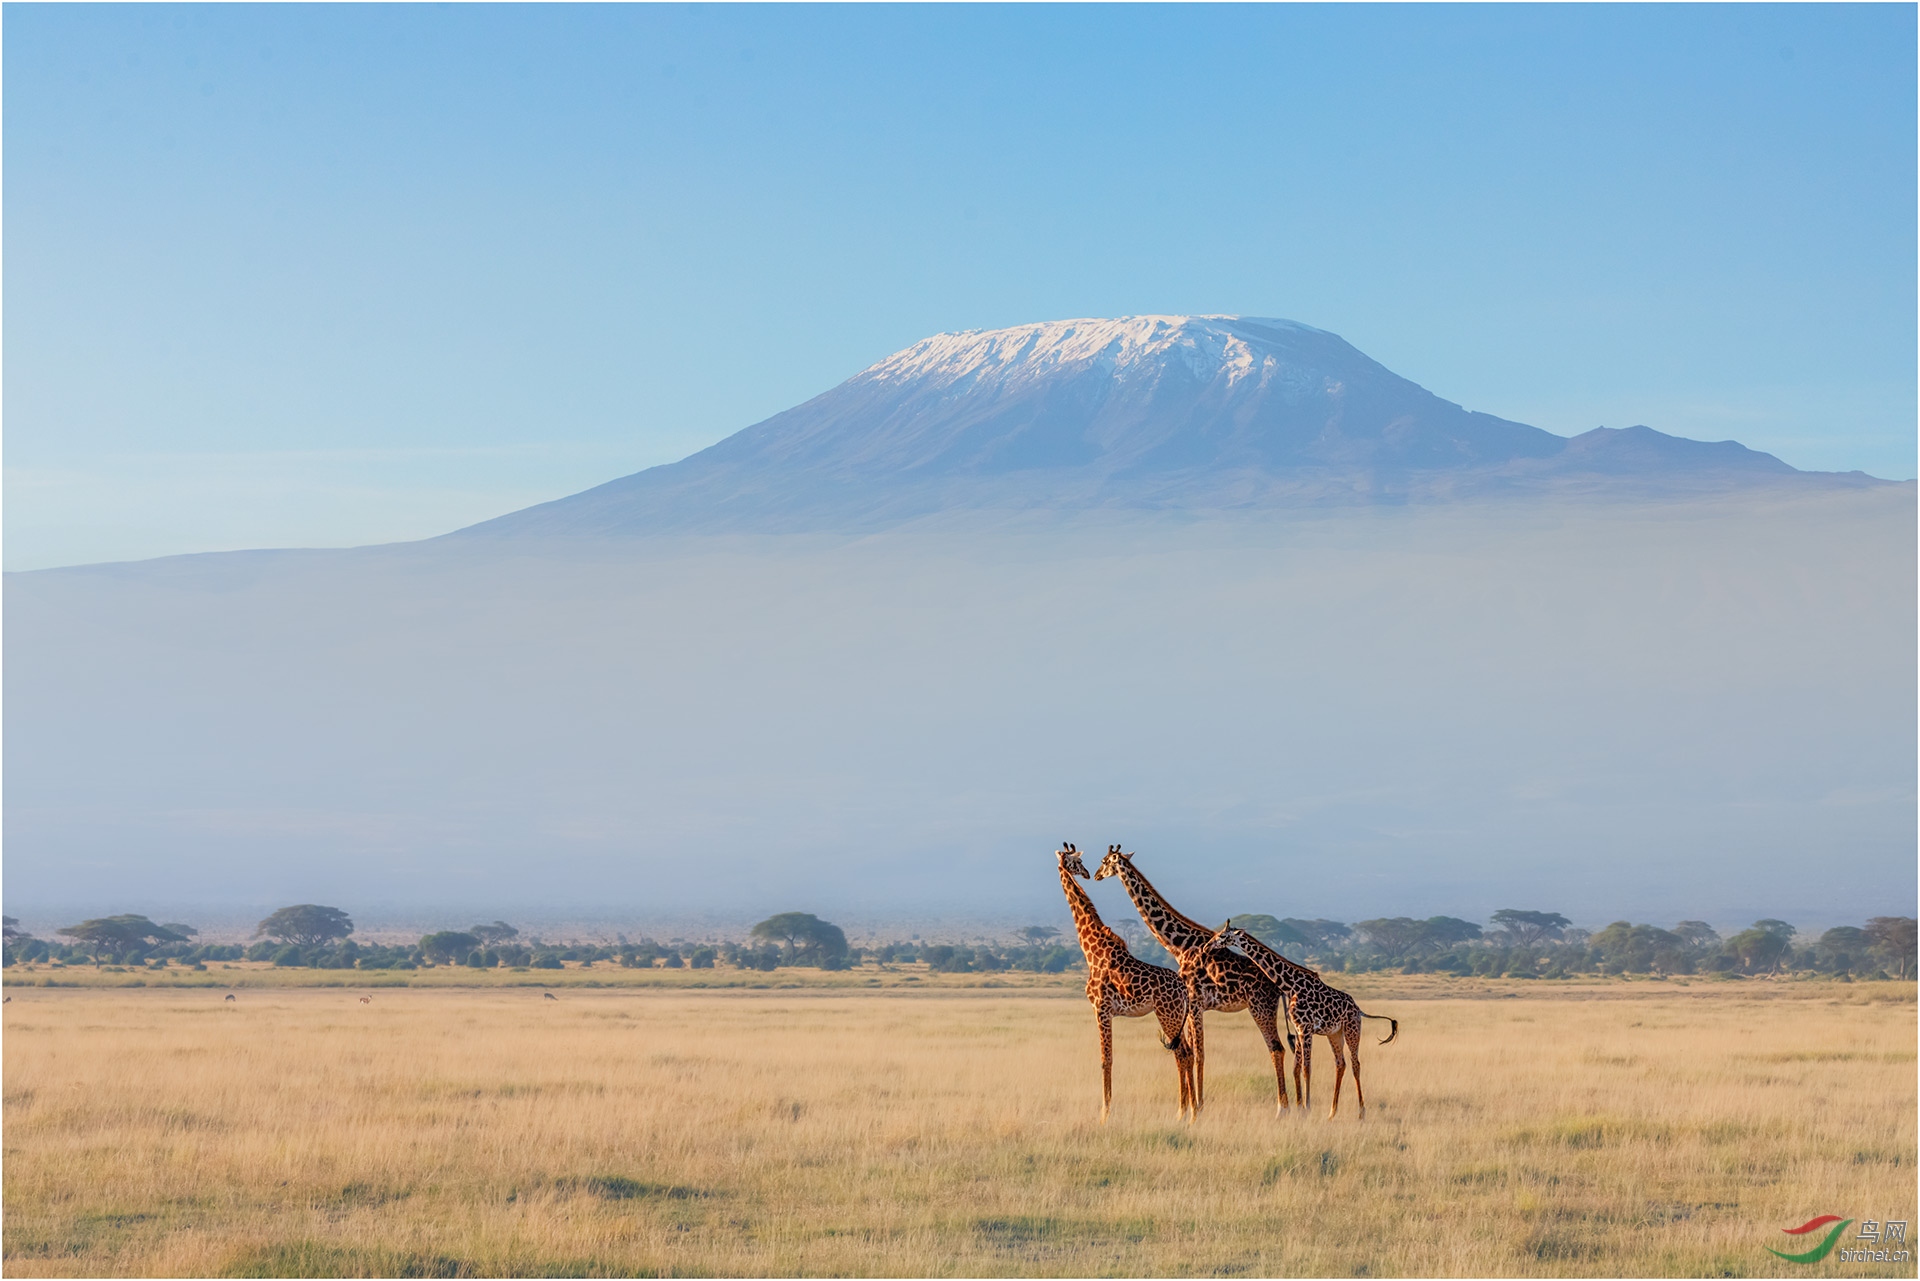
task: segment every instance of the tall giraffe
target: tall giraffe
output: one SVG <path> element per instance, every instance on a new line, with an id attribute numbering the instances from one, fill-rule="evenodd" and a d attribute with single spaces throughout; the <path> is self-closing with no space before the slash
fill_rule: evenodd
<path id="1" fill-rule="evenodd" d="M 1087 966 L 1086 992 L 1097 1016 L 1101 1043 L 1103 1098 L 1101 1119 L 1104 1124 L 1111 1109 L 1112 1017 L 1134 1017 L 1154 1013 L 1161 1027 L 1163 1045 L 1174 1053 L 1179 1086 L 1179 1113 L 1183 1118 L 1197 1108 L 1192 1051 L 1182 1038 L 1187 1014 L 1187 987 L 1177 973 L 1133 957 L 1122 939 L 1103 923 L 1091 899 L 1075 878 L 1089 878 L 1078 848 L 1068 842 L 1057 853 L 1061 883 L 1069 903 Z"/>
<path id="2" fill-rule="evenodd" d="M 1274 1067 L 1278 1099 L 1276 1115 L 1289 1108 L 1285 1076 L 1285 1052 L 1295 1040 L 1291 1028 L 1285 1029 L 1285 1042 L 1281 1040 L 1283 1000 L 1277 987 L 1257 966 L 1228 950 L 1210 948 L 1215 932 L 1178 913 L 1133 864 L 1134 855 L 1123 853 L 1119 845 L 1111 845 L 1093 879 L 1118 875 L 1148 928 L 1178 961 L 1183 981 L 1189 985 L 1189 1041 L 1194 1057 L 1195 1114 L 1203 1097 L 1204 1067 L 1204 1014 L 1208 1009 L 1226 1013 L 1249 1011 L 1266 1044 Z"/>
<path id="3" fill-rule="evenodd" d="M 1390 1022 L 1390 1035 L 1378 1042 L 1383 1045 L 1397 1038 L 1397 1019 L 1364 1013 L 1350 995 L 1324 983 L 1315 972 L 1290 960 L 1242 929 L 1231 926 L 1230 919 L 1214 937 L 1208 948 L 1218 954 L 1225 954 L 1228 943 L 1238 946 L 1285 995 L 1291 1016 L 1302 1035 L 1295 1062 L 1296 1088 L 1303 1108 L 1309 1104 L 1310 1094 L 1312 1037 L 1326 1035 L 1336 1064 L 1335 1092 L 1328 1118 L 1336 1116 L 1345 1069 L 1341 1043 L 1344 1038 L 1353 1060 L 1353 1074 L 1360 1116 L 1363 1120 L 1366 1108 L 1360 1073 L 1360 1038 L 1363 1018 Z M 1304 1084 L 1299 1079 L 1304 1070 Z"/>

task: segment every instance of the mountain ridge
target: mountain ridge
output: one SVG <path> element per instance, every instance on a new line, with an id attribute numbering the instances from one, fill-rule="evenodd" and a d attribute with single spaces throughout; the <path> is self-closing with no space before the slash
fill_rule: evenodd
<path id="1" fill-rule="evenodd" d="M 789 532 L 883 525 L 955 508 L 1111 507 L 1204 510 L 1270 506 L 1457 501 L 1508 493 L 1580 489 L 1640 496 L 1771 485 L 1845 487 L 1882 483 L 1858 473 L 1809 473 L 1733 441 L 1698 442 L 1644 428 L 1598 429 L 1570 438 L 1463 407 L 1393 373 L 1333 333 L 1293 321 L 1262 317 L 1145 315 L 1056 321 L 934 335 L 891 354 L 828 390 L 681 460 L 459 530 L 446 537 L 704 532 Z"/>

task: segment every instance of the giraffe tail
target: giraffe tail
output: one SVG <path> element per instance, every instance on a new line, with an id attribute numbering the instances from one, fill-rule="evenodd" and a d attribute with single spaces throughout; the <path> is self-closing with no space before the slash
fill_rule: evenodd
<path id="1" fill-rule="evenodd" d="M 1390 1022 L 1391 1028 L 1389 1036 L 1378 1043 L 1383 1045 L 1392 1041 L 1397 1037 L 1397 1020 L 1386 1016 L 1375 1016 L 1359 1010 L 1360 1016 L 1364 1019 L 1372 1019 Z"/>
<path id="2" fill-rule="evenodd" d="M 1184 1029 L 1177 1031 L 1171 1039 L 1162 1039 L 1161 1043 L 1165 1049 L 1179 1055 L 1185 1048 L 1183 1038 Z"/>

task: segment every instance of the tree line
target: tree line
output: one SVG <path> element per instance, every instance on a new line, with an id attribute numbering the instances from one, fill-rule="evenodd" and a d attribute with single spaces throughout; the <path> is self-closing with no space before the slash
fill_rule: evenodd
<path id="1" fill-rule="evenodd" d="M 1790 923 L 1769 917 L 1724 937 L 1704 921 L 1681 921 L 1670 929 L 1622 920 L 1593 931 L 1574 927 L 1564 914 L 1537 910 L 1502 909 L 1493 913 L 1485 926 L 1450 916 L 1377 918 L 1354 923 L 1252 915 L 1234 918 L 1236 923 L 1285 954 L 1326 970 L 1353 972 L 1391 970 L 1499 977 L 1564 977 L 1576 974 L 1751 975 L 1803 972 L 1863 978 L 1914 978 L 1917 924 L 1912 916 L 1879 916 L 1860 926 L 1837 926 L 1814 936 L 1804 936 Z"/>
<path id="2" fill-rule="evenodd" d="M 1010 940 L 943 943 L 913 939 L 855 947 L 839 927 L 807 912 L 783 912 L 754 925 L 745 941 L 691 944 L 620 937 L 614 944 L 546 941 L 501 921 L 433 932 L 412 944 L 360 943 L 348 913 L 332 907 L 304 903 L 280 909 L 259 922 L 252 944 L 200 944 L 195 927 L 125 914 L 82 921 L 42 940 L 20 931 L 14 917 L 5 918 L 4 962 L 204 968 L 207 961 L 263 960 L 281 966 L 370 970 L 452 965 L 474 968 L 553 969 L 602 963 L 629 968 L 729 968 L 768 971 L 788 965 L 840 970 L 870 962 L 883 967 L 923 963 L 936 972 L 1061 972 L 1084 964 L 1077 945 L 1049 925 L 1027 926 Z M 1577 974 L 1732 975 L 1807 973 L 1866 978 L 1911 978 L 1915 975 L 1916 923 L 1913 917 L 1882 916 L 1806 938 L 1788 922 L 1769 918 L 1724 937 L 1702 921 L 1682 921 L 1671 929 L 1621 920 L 1595 931 L 1575 928 L 1564 914 L 1503 908 L 1481 924 L 1449 916 L 1377 918 L 1353 923 L 1249 914 L 1234 922 L 1292 958 L 1335 973 L 1390 970 L 1515 978 L 1558 978 Z M 1120 926 L 1136 956 L 1166 964 L 1172 960 L 1141 926 Z"/>

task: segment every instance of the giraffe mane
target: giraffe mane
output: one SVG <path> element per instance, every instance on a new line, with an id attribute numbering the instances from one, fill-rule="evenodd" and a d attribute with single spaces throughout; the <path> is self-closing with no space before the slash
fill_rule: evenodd
<path id="1" fill-rule="evenodd" d="M 1170 902 L 1133 863 L 1130 856 L 1122 856 L 1127 866 L 1159 903 L 1163 911 L 1180 923 L 1202 935 L 1211 935 L 1215 932 L 1174 908 Z"/>

